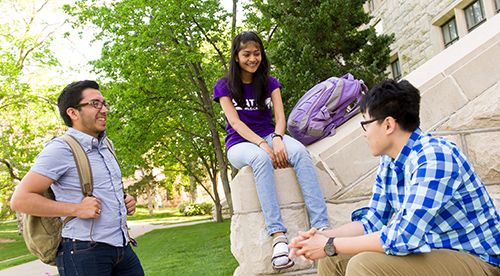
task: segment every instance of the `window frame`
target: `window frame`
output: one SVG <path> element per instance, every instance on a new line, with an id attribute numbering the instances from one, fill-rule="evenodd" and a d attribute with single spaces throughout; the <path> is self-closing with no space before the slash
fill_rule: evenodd
<path id="1" fill-rule="evenodd" d="M 455 17 L 452 17 L 442 25 L 441 26 L 441 31 L 443 36 L 443 40 L 445 47 L 446 48 L 447 48 L 459 40 L 459 36 L 457 24 L 456 19 Z M 452 36 L 450 25 L 451 22 L 453 22 L 454 31 L 455 37 Z M 449 41 L 446 36 L 447 34 L 449 38 Z"/>
<path id="2" fill-rule="evenodd" d="M 485 13 L 484 6 L 481 0 L 476 0 L 463 9 L 466 23 L 467 27 L 467 30 L 470 32 L 479 26 L 484 22 L 486 21 L 486 17 Z M 479 9 L 481 13 L 481 15 L 480 13 L 481 18 L 478 18 L 476 13 L 476 9 L 473 7 L 477 4 L 479 4 Z M 471 20 L 475 21 L 473 22 L 469 21 Z"/>
<path id="3" fill-rule="evenodd" d="M 394 80 L 399 81 L 402 77 L 401 68 L 399 60 L 399 58 L 397 58 L 392 62 L 391 63 L 391 67 L 392 75 Z"/>

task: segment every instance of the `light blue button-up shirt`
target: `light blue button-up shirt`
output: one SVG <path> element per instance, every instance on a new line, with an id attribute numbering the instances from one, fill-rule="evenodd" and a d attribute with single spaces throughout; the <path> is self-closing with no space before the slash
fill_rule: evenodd
<path id="1" fill-rule="evenodd" d="M 98 138 L 89 135 L 70 127 L 66 133 L 76 138 L 85 150 L 90 162 L 93 178 L 93 195 L 101 201 L 102 208 L 100 217 L 95 219 L 92 227 L 92 219 L 75 218 L 67 223 L 62 231 L 62 237 L 91 242 L 91 238 L 95 241 L 122 248 L 128 241 L 126 221 L 127 215 L 121 178 L 121 170 L 115 158 L 104 142 L 105 132 Z M 31 170 L 54 180 L 51 186 L 57 201 L 76 203 L 80 203 L 83 198 L 77 169 L 71 149 L 67 143 L 60 138 L 55 138 L 46 144 L 44 148 L 37 157 L 36 161 Z"/>

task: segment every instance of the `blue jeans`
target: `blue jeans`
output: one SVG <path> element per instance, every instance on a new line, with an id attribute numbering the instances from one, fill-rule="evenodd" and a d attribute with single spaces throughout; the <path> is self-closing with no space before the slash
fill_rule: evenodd
<path id="1" fill-rule="evenodd" d="M 56 258 L 56 262 L 60 276 L 71 276 L 75 275 L 84 276 L 92 276 L 97 275 L 102 276 L 106 275 L 127 276 L 144 276 L 144 271 L 137 256 L 129 244 L 125 247 L 116 247 L 103 243 L 94 243 L 63 238 L 61 244 L 61 248 Z"/>
<path id="2" fill-rule="evenodd" d="M 268 154 L 254 143 L 246 142 L 242 142 L 231 147 L 227 153 L 228 159 L 233 166 L 239 169 L 247 165 L 252 167 L 259 199 L 265 219 L 269 236 L 278 232 L 285 232 L 288 230 L 284 227 L 277 197 L 274 179 L 274 170 L 272 162 Z M 288 135 L 284 135 L 283 140 L 288 156 L 288 161 L 293 167 L 298 180 L 309 215 L 311 226 L 317 228 L 329 226 L 326 204 L 321 189 L 314 165 L 309 153 L 303 144 Z M 272 148 L 272 140 L 271 135 L 263 137 Z"/>

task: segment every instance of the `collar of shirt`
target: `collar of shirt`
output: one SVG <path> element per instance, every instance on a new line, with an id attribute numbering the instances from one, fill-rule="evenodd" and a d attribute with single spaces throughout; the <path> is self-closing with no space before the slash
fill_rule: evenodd
<path id="1" fill-rule="evenodd" d="M 90 150 L 94 147 L 100 147 L 106 144 L 103 144 L 103 140 L 106 136 L 106 132 L 104 131 L 96 138 L 90 135 L 80 131 L 71 127 L 70 127 L 66 133 L 72 136 L 78 140 L 86 152 Z"/>
<path id="2" fill-rule="evenodd" d="M 403 170 L 405 162 L 407 161 L 408 157 L 411 152 L 414 145 L 416 141 L 420 139 L 420 138 L 423 134 L 422 130 L 418 127 L 411 135 L 406 143 L 396 158 L 397 159 L 393 159 L 387 156 L 387 157 L 390 161 L 390 166 L 392 169 L 395 165 L 396 166 L 402 170 Z"/>

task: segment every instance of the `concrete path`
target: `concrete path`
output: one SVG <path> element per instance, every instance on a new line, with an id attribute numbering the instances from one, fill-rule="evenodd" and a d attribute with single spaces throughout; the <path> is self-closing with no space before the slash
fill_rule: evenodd
<path id="1" fill-rule="evenodd" d="M 30 262 L 9 268 L 0 271 L 0 276 L 51 276 L 58 275 L 58 271 L 56 267 L 44 264 L 39 259 L 34 261 Z M 130 229 L 130 234 L 132 238 L 137 237 L 155 229 L 169 228 L 174 227 L 190 225 L 209 222 L 214 220 L 211 219 L 207 220 L 198 221 L 182 223 L 166 225 L 160 224 L 153 224 L 146 222 L 141 222 L 129 221 L 128 226 Z"/>

